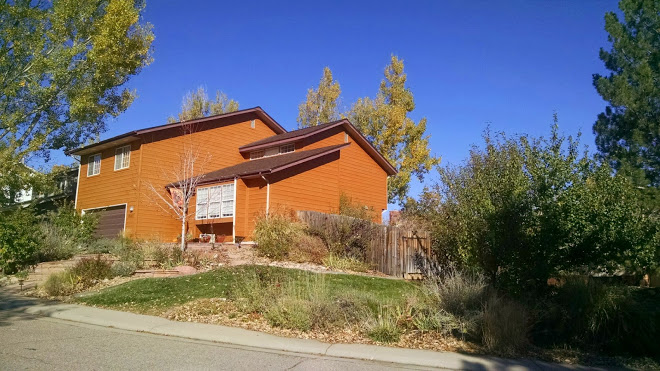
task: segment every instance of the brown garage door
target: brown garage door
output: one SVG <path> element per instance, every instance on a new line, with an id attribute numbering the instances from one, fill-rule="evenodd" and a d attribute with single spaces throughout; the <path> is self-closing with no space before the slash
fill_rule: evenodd
<path id="1" fill-rule="evenodd" d="M 120 232 L 124 230 L 126 208 L 125 204 L 120 206 L 116 206 L 101 208 L 86 210 L 85 213 L 93 213 L 98 215 L 98 224 L 95 233 L 96 237 L 107 238 L 117 238 Z"/>

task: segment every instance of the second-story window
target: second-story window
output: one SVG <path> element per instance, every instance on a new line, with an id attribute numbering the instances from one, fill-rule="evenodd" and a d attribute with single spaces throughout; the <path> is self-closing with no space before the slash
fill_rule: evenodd
<path id="1" fill-rule="evenodd" d="M 130 164 L 130 155 L 131 149 L 130 145 L 117 148 L 115 152 L 115 164 L 114 169 L 119 170 L 128 168 Z"/>
<path id="2" fill-rule="evenodd" d="M 101 158 L 101 154 L 96 154 L 94 155 L 90 155 L 88 158 L 88 167 L 87 176 L 92 176 L 100 174 Z"/>
<path id="3" fill-rule="evenodd" d="M 254 151 L 250 152 L 250 159 L 256 159 L 264 157 L 265 152 L 262 150 L 258 151 Z"/>
<path id="4" fill-rule="evenodd" d="M 291 144 L 288 144 L 280 146 L 280 148 L 279 153 L 282 154 L 292 152 L 296 151 L 295 150 L 295 146 L 292 142 Z"/>

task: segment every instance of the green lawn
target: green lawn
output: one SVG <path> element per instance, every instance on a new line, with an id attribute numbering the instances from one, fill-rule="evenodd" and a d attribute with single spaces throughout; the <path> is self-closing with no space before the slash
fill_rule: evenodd
<path id="1" fill-rule="evenodd" d="M 309 285 L 310 281 L 321 284 L 332 295 L 338 295 L 350 292 L 367 293 L 382 303 L 399 302 L 404 299 L 406 294 L 417 288 L 416 284 L 401 280 L 342 274 L 320 274 L 291 269 L 261 266 L 245 266 L 241 267 L 222 268 L 204 273 L 188 276 L 172 278 L 150 278 L 137 280 L 77 298 L 76 302 L 108 308 L 147 314 L 159 314 L 166 310 L 197 299 L 208 298 L 221 298 L 230 296 L 241 281 L 257 276 L 261 281 L 270 282 L 275 286 L 279 282 L 302 286 Z"/>

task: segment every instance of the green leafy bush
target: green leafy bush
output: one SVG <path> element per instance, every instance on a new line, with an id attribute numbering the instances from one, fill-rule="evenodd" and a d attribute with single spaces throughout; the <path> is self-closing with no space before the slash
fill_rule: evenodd
<path id="1" fill-rule="evenodd" d="M 287 258 L 291 248 L 302 237 L 304 228 L 302 224 L 298 222 L 294 216 L 290 213 L 279 211 L 269 213 L 268 215 L 262 214 L 257 218 L 254 231 L 254 237 L 257 244 L 256 248 L 259 254 L 275 260 L 281 260 Z"/>
<path id="2" fill-rule="evenodd" d="M 64 238 L 71 239 L 82 248 L 86 247 L 96 239 L 94 234 L 98 223 L 98 215 L 91 213 L 83 214 L 76 210 L 73 203 L 68 202 L 61 205 L 54 211 L 49 212 L 46 216 L 46 222 L 55 227 Z"/>
<path id="3" fill-rule="evenodd" d="M 31 209 L 23 208 L 17 208 L 17 209 L 0 214 L 0 270 L 6 274 L 12 274 L 29 266 L 37 263 L 36 255 L 41 237 L 38 228 L 33 228 L 38 222 L 34 213 Z"/>
<path id="4" fill-rule="evenodd" d="M 482 148 L 474 147 L 464 165 L 439 169 L 441 182 L 423 194 L 418 202 L 411 202 L 407 207 L 409 213 L 431 221 L 434 249 L 438 256 L 465 269 L 476 269 L 483 273 L 494 285 L 512 295 L 544 294 L 547 290 L 547 279 L 563 272 L 613 272 L 622 268 L 635 272 L 647 272 L 660 262 L 658 218 L 648 211 L 639 198 L 639 193 L 624 176 L 614 175 L 608 164 L 581 152 L 578 141 L 561 135 L 555 125 L 549 138 L 514 137 L 485 135 L 485 144 Z"/>

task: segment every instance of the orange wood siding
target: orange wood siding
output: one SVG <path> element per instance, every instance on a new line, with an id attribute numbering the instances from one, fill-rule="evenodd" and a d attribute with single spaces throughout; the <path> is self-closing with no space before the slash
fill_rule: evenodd
<path id="1" fill-rule="evenodd" d="M 179 155 L 187 148 L 192 148 L 197 152 L 202 164 L 199 169 L 198 174 L 212 171 L 246 161 L 238 151 L 238 147 L 275 134 L 270 128 L 260 120 L 256 119 L 254 129 L 250 127 L 250 121 L 233 124 L 224 124 L 211 121 L 203 127 L 196 128 L 192 134 L 183 135 L 180 128 L 159 132 L 150 137 L 145 137 L 142 176 L 142 183 L 148 183 L 159 184 L 161 189 L 165 193 L 164 185 L 174 181 L 171 170 L 176 168 L 179 161 Z M 141 198 L 140 203 L 141 208 L 138 235 L 143 236 L 157 235 L 161 239 L 175 239 L 179 233 L 180 227 L 178 223 L 172 225 L 164 223 L 164 214 L 157 205 L 153 204 L 153 197 L 149 197 L 148 189 L 143 187 L 144 194 Z M 171 174 L 166 174 L 169 169 Z M 193 214 L 191 221 L 195 219 Z"/>
<path id="2" fill-rule="evenodd" d="M 140 154 L 142 149 L 140 143 L 136 141 L 129 144 L 123 144 L 97 152 L 89 156 L 81 156 L 81 163 L 80 176 L 77 195 L 77 209 L 82 210 L 127 203 L 125 232 L 130 236 L 136 229 L 137 220 L 135 211 L 131 213 L 128 209 L 138 202 L 138 174 L 140 166 Z M 131 148 L 129 168 L 114 171 L 115 153 L 116 148 L 125 146 L 130 144 Z M 87 177 L 88 165 L 88 158 L 97 153 L 101 153 L 101 165 L 99 174 Z"/>
<path id="3" fill-rule="evenodd" d="M 270 210 L 283 210 L 287 209 L 298 210 L 311 210 L 329 213 L 337 213 L 339 206 L 339 163 L 340 154 L 336 152 L 276 173 L 267 177 L 271 183 Z"/>
<path id="4" fill-rule="evenodd" d="M 265 181 L 260 178 L 255 179 L 245 179 L 247 198 L 246 196 L 245 211 L 244 225 L 240 234 L 237 227 L 237 235 L 246 236 L 249 241 L 253 240 L 253 236 L 252 233 L 254 229 L 256 219 L 266 211 L 266 206 L 268 198 L 268 187 Z M 271 201 L 271 208 L 272 206 L 272 199 Z"/>
<path id="5" fill-rule="evenodd" d="M 225 120 L 209 121 L 192 128 L 193 134 L 183 135 L 182 128 L 176 128 L 154 132 L 142 136 L 139 150 L 131 152 L 131 165 L 123 178 L 114 173 L 114 148 L 104 151 L 100 175 L 87 178 L 87 156 L 83 156 L 79 193 L 78 209 L 106 206 L 110 204 L 127 203 L 129 207 L 134 206 L 134 212 L 128 215 L 126 228 L 132 237 L 170 241 L 174 241 L 180 233 L 180 222 L 170 213 L 163 210 L 159 205 L 165 205 L 153 193 L 148 185 L 152 184 L 163 196 L 168 197 L 165 185 L 178 180 L 173 173 L 180 162 L 180 154 L 190 147 L 198 153 L 200 166 L 195 172 L 198 174 L 212 171 L 246 161 L 238 151 L 239 146 L 274 135 L 274 131 L 255 116 L 255 128 L 251 128 L 250 120 L 237 123 L 229 123 Z M 194 214 L 189 220 L 188 231 L 194 232 Z"/>
<path id="6" fill-rule="evenodd" d="M 374 221 L 382 223 L 381 211 L 387 208 L 387 174 L 371 157 L 366 151 L 355 142 L 349 134 L 348 140 L 351 144 L 340 151 L 341 155 L 338 163 L 338 194 L 343 193 L 350 197 L 354 202 L 371 207 L 374 211 Z M 297 144 L 296 148 L 306 150 L 344 143 L 346 131 L 341 126 L 305 139 Z"/>

